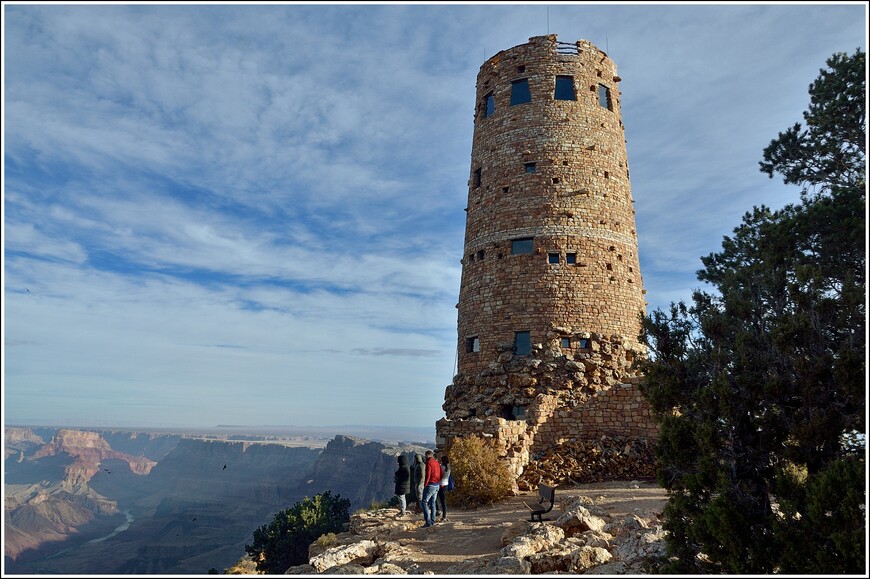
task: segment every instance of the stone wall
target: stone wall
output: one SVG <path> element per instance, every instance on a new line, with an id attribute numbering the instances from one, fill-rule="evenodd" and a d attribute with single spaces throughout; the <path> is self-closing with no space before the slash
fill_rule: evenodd
<path id="1" fill-rule="evenodd" d="M 477 101 L 471 163 L 462 277 L 458 307 L 458 365 L 460 372 L 480 372 L 501 355 L 499 344 L 513 344 L 515 332 L 529 331 L 532 342 L 542 342 L 553 324 L 581 331 L 623 335 L 635 340 L 639 332 L 639 317 L 645 310 L 627 158 L 616 67 L 605 54 L 586 41 L 577 41 L 568 55 L 561 52 L 555 35 L 531 38 L 529 43 L 500 52 L 482 65 L 478 78 Z M 571 79 L 574 100 L 554 99 L 556 78 Z M 530 101 L 511 105 L 513 87 L 518 80 L 528 83 Z M 527 252 L 517 253 L 514 242 L 521 239 L 531 240 Z M 576 341 L 557 346 L 567 355 L 578 349 Z M 603 106 L 598 93 L 605 88 L 612 95 L 608 106 Z M 483 112 L 489 94 L 495 107 Z"/>
<path id="2" fill-rule="evenodd" d="M 520 473 L 534 453 L 565 438 L 606 434 L 641 437 L 655 432 L 648 409 L 634 385 L 638 377 L 633 363 L 646 352 L 638 340 L 646 304 L 639 267 L 636 231 L 616 66 L 605 53 L 585 40 L 564 44 L 553 35 L 529 38 L 529 42 L 498 53 L 483 64 L 478 75 L 462 276 L 458 307 L 458 373 L 445 392 L 445 419 L 436 424 L 439 447 L 447 446 L 456 437 L 479 433 L 497 441 L 514 472 Z"/>
<path id="3" fill-rule="evenodd" d="M 586 401 L 583 405 L 574 408 L 555 410 L 547 421 L 538 426 L 535 448 L 559 444 L 565 441 L 569 434 L 574 438 L 597 439 L 603 435 L 633 438 L 657 438 L 658 430 L 653 421 L 648 403 L 640 392 L 636 384 L 624 383 L 600 392 Z"/>
<path id="4" fill-rule="evenodd" d="M 636 438 L 657 438 L 657 429 L 652 420 L 649 407 L 638 388 L 640 379 L 634 363 L 642 353 L 638 346 L 618 336 L 608 337 L 585 333 L 589 348 L 575 353 L 570 357 L 542 344 L 533 345 L 531 356 L 517 356 L 508 351 L 502 353 L 501 362 L 492 364 L 486 371 L 475 374 L 457 375 L 444 393 L 447 417 L 436 423 L 437 446 L 442 449 L 449 448 L 455 438 L 473 435 L 492 439 L 512 471 L 518 476 L 533 457 L 546 449 L 576 438 L 597 438 L 602 435 Z"/>

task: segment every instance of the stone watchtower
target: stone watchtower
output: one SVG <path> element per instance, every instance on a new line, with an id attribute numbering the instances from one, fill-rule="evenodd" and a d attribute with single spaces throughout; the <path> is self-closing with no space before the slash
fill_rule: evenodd
<path id="1" fill-rule="evenodd" d="M 562 43 L 553 35 L 530 38 L 529 42 L 498 53 L 483 64 L 478 75 L 462 275 L 458 307 L 458 372 L 445 394 L 445 417 L 436 424 L 439 447 L 449 447 L 452 438 L 475 434 L 495 438 L 513 471 L 519 475 L 534 454 L 566 440 L 607 434 L 634 437 L 655 435 L 648 408 L 636 388 L 637 377 L 631 362 L 645 351 L 638 341 L 645 302 L 638 260 L 637 241 L 616 67 L 607 55 L 587 41 Z"/>

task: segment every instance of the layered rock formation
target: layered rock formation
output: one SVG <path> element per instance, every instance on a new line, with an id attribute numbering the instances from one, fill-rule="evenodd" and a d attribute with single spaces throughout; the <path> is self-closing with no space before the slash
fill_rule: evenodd
<path id="1" fill-rule="evenodd" d="M 139 477 L 147 475 L 156 462 L 141 456 L 136 457 L 114 450 L 98 432 L 64 429 L 58 430 L 47 444 L 29 428 L 6 428 L 6 458 L 18 451 L 18 458 L 7 468 L 6 487 L 4 552 L 6 556 L 15 559 L 24 551 L 37 549 L 44 544 L 63 541 L 82 532 L 86 527 L 97 525 L 100 519 L 111 518 L 119 514 L 118 502 L 94 489 L 88 484 L 100 473 L 111 473 L 108 464 L 122 476 L 120 469 Z"/>
<path id="2" fill-rule="evenodd" d="M 390 499 L 397 454 L 424 451 L 416 446 L 392 446 L 344 436 L 336 437 L 325 449 L 286 445 L 279 442 L 237 442 L 164 434 L 47 430 L 41 438 L 34 430 L 15 430 L 7 448 L 5 541 L 8 571 L 19 573 L 205 573 L 210 567 L 221 568 L 237 560 L 257 527 L 269 523 L 278 511 L 288 508 L 306 496 L 329 490 L 351 500 L 353 510 Z M 122 529 L 115 539 L 111 533 L 116 527 Z M 129 452 L 119 452 L 108 440 Z M 114 538 L 88 542 L 109 535 Z"/>
<path id="3" fill-rule="evenodd" d="M 394 493 L 394 481 L 393 476 L 397 468 L 397 457 L 401 452 L 410 455 L 409 465 L 413 462 L 413 453 L 425 453 L 425 448 L 413 445 L 400 445 L 390 446 L 353 437 L 340 435 L 331 440 L 318 458 L 311 474 L 299 489 L 309 497 L 328 490 L 350 500 L 352 509 L 367 507 L 374 502 L 389 499 Z"/>
<path id="4" fill-rule="evenodd" d="M 99 433 L 61 428 L 48 444 L 44 445 L 31 456 L 31 460 L 38 460 L 43 457 L 65 454 L 76 459 L 73 463 L 67 467 L 65 482 L 66 488 L 71 488 L 77 485 L 85 484 L 99 472 L 101 463 L 108 459 L 115 459 L 126 463 L 131 471 L 140 475 L 147 475 L 156 462 L 144 457 L 135 457 L 113 450 L 108 443 Z"/>
<path id="5" fill-rule="evenodd" d="M 4 460 L 13 455 L 18 455 L 20 460 L 23 460 L 23 455 L 34 448 L 45 444 L 45 441 L 39 436 L 35 434 L 31 428 L 21 427 L 5 427 L 4 450 Z"/>

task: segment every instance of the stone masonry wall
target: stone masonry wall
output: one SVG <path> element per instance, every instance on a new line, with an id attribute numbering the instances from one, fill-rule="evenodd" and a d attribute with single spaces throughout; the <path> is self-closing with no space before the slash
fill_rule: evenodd
<path id="1" fill-rule="evenodd" d="M 496 439 L 513 471 L 518 474 L 536 452 L 565 438 L 603 434 L 646 436 L 656 432 L 636 386 L 635 360 L 646 354 L 638 339 L 646 304 L 639 267 L 636 232 L 616 67 L 606 54 L 585 40 L 564 44 L 553 35 L 530 38 L 528 43 L 502 51 L 483 63 L 478 75 L 462 276 L 458 307 L 458 373 L 445 392 L 445 419 L 437 423 L 438 446 L 444 448 L 454 437 L 478 433 Z"/>
<path id="2" fill-rule="evenodd" d="M 656 438 L 657 430 L 652 420 L 649 407 L 637 386 L 640 378 L 633 364 L 642 353 L 637 345 L 618 336 L 607 337 L 588 333 L 577 334 L 589 347 L 568 357 L 554 347 L 566 330 L 551 332 L 551 343 L 534 345 L 530 356 L 516 356 L 505 346 L 499 361 L 481 373 L 457 375 L 446 390 L 444 407 L 448 416 L 436 424 L 438 448 L 449 448 L 455 438 L 472 435 L 483 436 L 493 440 L 514 474 L 519 476 L 532 457 L 546 449 L 577 438 L 593 439 L 605 434 L 630 438 Z"/>

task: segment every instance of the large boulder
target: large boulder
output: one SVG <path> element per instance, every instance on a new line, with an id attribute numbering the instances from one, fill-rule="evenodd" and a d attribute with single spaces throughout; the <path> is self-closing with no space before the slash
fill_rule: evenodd
<path id="1" fill-rule="evenodd" d="M 388 574 L 395 575 L 403 575 L 408 573 L 405 569 L 397 565 L 390 563 L 382 563 L 364 569 L 364 574 L 384 575 Z"/>
<path id="2" fill-rule="evenodd" d="M 515 538 L 506 546 L 500 551 L 501 557 L 516 557 L 524 559 L 536 553 L 550 549 L 559 544 L 565 537 L 565 533 L 561 528 L 545 523 L 534 523 L 527 534 Z"/>
<path id="3" fill-rule="evenodd" d="M 310 559 L 309 563 L 318 573 L 322 573 L 333 567 L 342 566 L 352 563 L 356 563 L 365 566 L 369 565 L 373 562 L 377 548 L 377 544 L 373 541 L 369 540 L 363 540 L 359 542 L 331 548 L 316 556 Z"/>
<path id="4" fill-rule="evenodd" d="M 579 504 L 574 504 L 570 509 L 566 511 L 556 520 L 555 525 L 561 528 L 567 536 L 575 536 L 588 531 L 602 531 L 607 523 L 604 520 L 594 515 L 585 507 Z"/>
<path id="5" fill-rule="evenodd" d="M 609 562 L 613 556 L 605 549 L 598 547 L 583 546 L 574 553 L 572 563 L 572 572 L 582 572 L 593 567 Z"/>
<path id="6" fill-rule="evenodd" d="M 531 531 L 533 523 L 527 520 L 523 520 L 515 522 L 505 529 L 501 537 L 501 543 L 503 547 L 511 543 L 514 539 L 527 534 Z"/>
<path id="7" fill-rule="evenodd" d="M 611 560 L 612 556 L 608 551 L 602 548 L 585 546 L 577 547 L 568 543 L 561 546 L 557 549 L 532 555 L 529 559 L 532 574 L 573 573 L 583 572 Z"/>
<path id="8" fill-rule="evenodd" d="M 526 559 L 512 556 L 504 556 L 496 560 L 494 565 L 488 566 L 486 574 L 499 574 L 526 575 L 530 574 L 531 570 L 530 564 Z"/>

